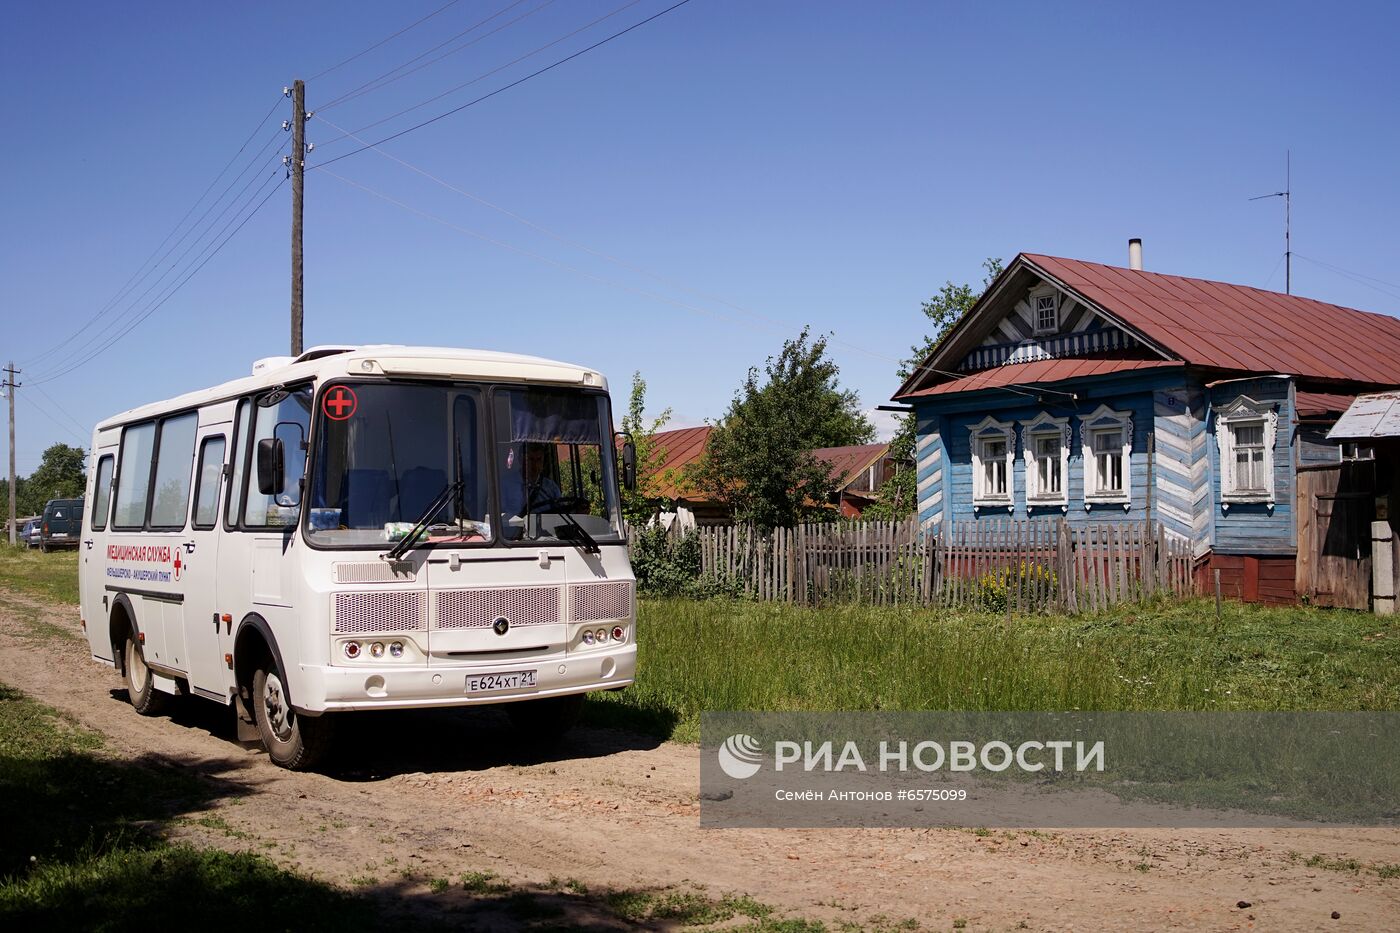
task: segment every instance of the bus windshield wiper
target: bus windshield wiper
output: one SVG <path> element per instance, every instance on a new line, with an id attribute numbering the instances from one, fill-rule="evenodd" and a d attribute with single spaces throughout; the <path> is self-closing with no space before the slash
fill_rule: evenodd
<path id="1" fill-rule="evenodd" d="M 460 478 L 448 484 L 428 506 L 409 532 L 388 551 L 381 556 L 384 560 L 393 561 L 400 560 L 415 544 L 420 536 L 425 532 L 431 520 L 440 511 L 462 486 L 462 482 Z"/>

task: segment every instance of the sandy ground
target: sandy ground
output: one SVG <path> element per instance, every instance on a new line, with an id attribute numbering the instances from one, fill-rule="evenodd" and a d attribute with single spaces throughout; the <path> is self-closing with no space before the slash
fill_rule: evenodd
<path id="1" fill-rule="evenodd" d="M 171 834 L 231 849 L 252 849 L 319 879 L 367 891 L 416 911 L 462 910 L 465 892 L 432 895 L 429 880 L 486 871 L 529 890 L 576 878 L 590 889 L 701 889 L 710 896 L 747 893 L 791 916 L 867 928 L 915 918 L 924 929 L 1146 930 L 1379 930 L 1400 928 L 1400 878 L 1306 866 L 1309 856 L 1355 859 L 1369 865 L 1400 864 L 1400 830 L 1144 830 L 975 833 L 951 830 L 701 830 L 698 825 L 698 758 L 696 748 L 608 730 L 581 729 L 543 761 L 512 747 L 505 717 L 493 710 L 357 716 L 345 725 L 342 763 L 326 774 L 293 774 L 272 766 L 263 754 L 234 742 L 231 713 L 203 700 L 186 700 L 171 717 L 142 718 L 128 704 L 117 673 L 90 660 L 74 608 L 0 593 L 0 679 L 103 733 L 116 757 L 177 765 L 205 776 L 218 791 L 213 807 L 186 815 Z M 479 912 L 473 923 L 504 928 L 514 921 Z M 76 638 L 57 637 L 50 625 Z"/>

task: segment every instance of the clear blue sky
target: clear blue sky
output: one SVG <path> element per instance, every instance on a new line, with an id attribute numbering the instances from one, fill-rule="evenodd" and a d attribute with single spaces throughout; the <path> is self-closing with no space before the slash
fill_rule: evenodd
<path id="1" fill-rule="evenodd" d="M 1400 19 L 1393 4 L 816 3 L 697 0 L 556 70 L 383 147 L 427 172 L 597 252 L 584 252 L 438 185 L 369 150 L 328 169 L 461 227 L 579 271 L 575 272 L 441 226 L 313 170 L 306 181 L 306 342 L 470 345 L 574 360 L 600 368 L 623 395 L 633 369 L 646 375 L 652 407 L 672 406 L 679 426 L 719 416 L 744 374 L 805 325 L 834 333 L 843 379 L 871 408 L 889 398 L 897 360 L 923 332 L 919 304 L 945 280 L 977 280 L 982 258 L 1034 251 L 1126 265 L 1126 238 L 1142 236 L 1148 269 L 1282 289 L 1282 202 L 1246 199 L 1283 188 L 1284 150 L 1293 149 L 1294 237 L 1296 294 L 1400 315 L 1400 287 L 1340 276 L 1315 261 L 1397 284 L 1395 217 L 1400 206 L 1400 68 L 1393 50 Z M 33 359 L 85 323 L 128 281 L 274 104 L 278 109 L 243 156 L 252 156 L 291 109 L 276 102 L 284 83 L 320 72 L 447 2 L 97 3 L 12 5 L 0 41 L 5 126 L 0 359 L 14 358 L 37 383 L 57 358 Z M 89 426 L 113 412 L 241 375 L 255 358 L 287 352 L 289 188 L 284 186 L 198 275 L 115 346 L 75 372 L 20 393 L 19 470 L 28 474 L 50 442 L 86 443 Z M 473 36 L 527 13 L 519 22 L 390 86 L 323 110 L 325 103 L 505 7 L 509 0 L 462 0 L 422 25 L 308 85 L 308 107 L 352 130 L 476 77 L 615 9 L 623 0 L 523 0 Z M 364 135 L 371 140 L 460 104 L 666 7 L 666 0 L 645 0 L 536 56 Z M 325 122 L 311 122 L 312 165 L 354 148 Z M 131 306 L 149 279 L 76 343 L 147 307 L 162 288 Z"/>

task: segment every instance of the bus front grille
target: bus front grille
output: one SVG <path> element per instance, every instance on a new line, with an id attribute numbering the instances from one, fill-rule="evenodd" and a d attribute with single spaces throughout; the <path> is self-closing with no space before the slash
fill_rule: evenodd
<path id="1" fill-rule="evenodd" d="M 416 591 L 379 591 L 362 593 L 335 593 L 335 634 L 364 634 L 409 631 L 427 628 L 423 593 Z"/>
<path id="2" fill-rule="evenodd" d="M 511 627 L 561 623 L 561 602 L 559 588 L 554 586 L 534 586 L 528 587 L 494 588 L 440 591 L 435 594 L 436 610 L 435 628 L 441 629 L 490 628 L 498 617 L 507 619 Z"/>
<path id="3" fill-rule="evenodd" d="M 630 617 L 632 603 L 633 583 L 629 581 L 614 581 L 600 583 L 580 584 L 571 587 L 570 599 L 571 621 L 598 621 L 622 619 Z"/>

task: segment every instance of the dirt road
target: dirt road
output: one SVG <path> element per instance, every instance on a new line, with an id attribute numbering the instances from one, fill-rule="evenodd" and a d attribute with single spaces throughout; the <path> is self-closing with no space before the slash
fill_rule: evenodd
<path id="1" fill-rule="evenodd" d="M 187 701 L 173 717 L 141 718 L 128 705 L 117 674 L 89 660 L 74 608 L 0 593 L 0 679 L 107 736 L 108 746 L 117 757 L 165 761 L 206 776 L 220 791 L 214 808 L 187 814 L 169 833 L 230 849 L 253 849 L 314 877 L 370 892 L 418 912 L 457 909 L 476 896 L 455 882 L 464 873 L 491 873 L 518 890 L 558 890 L 566 878 L 591 890 L 702 890 L 711 897 L 747 893 L 787 917 L 821 920 L 834 928 L 890 927 L 912 918 L 926 929 L 1102 930 L 1107 929 L 1394 929 L 1400 914 L 1400 877 L 1381 878 L 1371 866 L 1400 864 L 1400 830 L 1252 830 L 991 832 L 888 830 L 799 831 L 701 830 L 698 826 L 698 757 L 694 748 L 606 730 L 581 730 L 548 760 L 530 760 L 511 748 L 505 718 L 495 711 L 358 717 L 346 724 L 344 766 L 328 775 L 287 773 L 233 741 L 230 715 L 204 701 Z M 1348 858 L 1363 864 L 1360 871 L 1337 865 Z M 433 879 L 454 879 L 446 892 Z M 601 919 L 571 914 L 569 922 Z"/>

